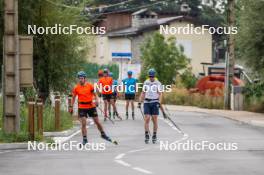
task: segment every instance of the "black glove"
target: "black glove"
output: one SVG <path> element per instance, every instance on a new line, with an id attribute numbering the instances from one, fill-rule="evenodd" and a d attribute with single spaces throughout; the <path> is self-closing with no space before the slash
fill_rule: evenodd
<path id="1" fill-rule="evenodd" d="M 139 101 L 138 106 L 138 108 L 141 108 L 141 103 Z"/>
<path id="2" fill-rule="evenodd" d="M 163 112 L 163 116 L 166 120 L 168 118 L 165 112 Z"/>

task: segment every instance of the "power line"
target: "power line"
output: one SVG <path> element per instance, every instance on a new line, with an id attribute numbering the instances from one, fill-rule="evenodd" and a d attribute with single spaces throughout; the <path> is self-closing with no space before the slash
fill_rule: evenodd
<path id="1" fill-rule="evenodd" d="M 122 2 L 114 4 L 101 7 L 75 7 L 59 3 L 56 3 L 50 0 L 45 0 L 51 4 L 52 4 L 56 6 L 68 8 L 79 10 L 83 10 L 85 9 L 90 10 L 105 9 L 111 7 L 117 6 L 119 5 L 123 5 L 130 2 L 135 1 L 133 0 L 129 0 Z"/>
<path id="2" fill-rule="evenodd" d="M 47 2 L 56 6 L 68 8 L 79 10 L 83 10 L 85 8 L 77 7 L 69 6 L 64 4 L 58 3 L 56 3 L 50 0 L 44 0 Z"/>
<path id="3" fill-rule="evenodd" d="M 126 9 L 117 11 L 114 11 L 115 13 L 124 12 L 131 10 L 134 10 L 140 8 L 144 8 L 151 7 L 158 4 L 170 1 L 172 0 L 163 0 L 161 1 L 147 5 L 140 6 Z M 103 15 L 112 13 L 114 12 L 106 12 L 104 13 L 98 13 L 94 15 Z"/>
<path id="4" fill-rule="evenodd" d="M 91 10 L 102 9 L 116 6 L 121 5 L 123 5 L 129 2 L 135 1 L 133 0 L 128 0 L 126 1 L 114 4 L 101 7 L 92 7 L 87 9 Z"/>

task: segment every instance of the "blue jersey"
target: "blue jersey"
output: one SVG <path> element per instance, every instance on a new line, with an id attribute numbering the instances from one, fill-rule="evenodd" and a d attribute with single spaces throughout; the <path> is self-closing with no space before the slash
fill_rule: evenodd
<path id="1" fill-rule="evenodd" d="M 125 86 L 125 94 L 135 94 L 135 89 L 137 81 L 137 79 L 133 78 L 127 78 L 122 81 Z"/>
<path id="2" fill-rule="evenodd" d="M 116 89 L 118 85 L 118 80 L 113 80 L 113 87 L 114 85 L 113 93 L 115 94 L 116 93 Z"/>

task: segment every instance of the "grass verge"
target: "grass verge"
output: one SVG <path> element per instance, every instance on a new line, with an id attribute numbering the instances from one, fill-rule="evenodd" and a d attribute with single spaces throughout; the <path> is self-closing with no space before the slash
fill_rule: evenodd
<path id="1" fill-rule="evenodd" d="M 164 99 L 163 101 L 167 104 L 177 105 L 190 106 L 195 106 L 203 108 L 214 109 L 223 109 L 224 105 L 224 97 L 215 96 L 211 96 L 210 93 L 211 92 L 208 92 L 204 94 L 194 93 L 190 93 L 187 89 L 183 88 L 179 88 L 173 87 L 171 92 L 164 93 Z"/>
<path id="2" fill-rule="evenodd" d="M 9 134 L 5 133 L 4 132 L 2 128 L 3 124 L 3 111 L 2 101 L 1 99 L 0 110 L 0 143 L 20 142 L 24 142 L 29 140 L 28 129 L 28 116 L 27 105 L 25 104 L 21 104 L 20 109 L 20 132 L 16 134 L 14 133 Z M 43 125 L 44 131 L 46 131 L 50 132 L 55 131 L 55 115 L 54 109 L 53 107 L 49 105 L 45 105 L 44 109 L 43 118 Z M 68 112 L 64 111 L 60 111 L 60 131 L 69 129 L 73 127 L 73 124 L 72 117 Z M 38 141 L 44 140 L 46 138 L 42 138 L 36 131 L 35 140 Z M 36 130 L 37 122 L 37 117 L 35 114 L 35 128 Z"/>

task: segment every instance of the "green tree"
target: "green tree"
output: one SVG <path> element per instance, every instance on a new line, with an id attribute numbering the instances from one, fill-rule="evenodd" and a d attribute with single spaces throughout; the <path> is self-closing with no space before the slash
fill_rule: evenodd
<path id="1" fill-rule="evenodd" d="M 254 70 L 260 74 L 258 75 L 263 75 L 264 73 L 264 22 L 263 17 L 264 1 L 258 0 L 241 0 L 241 8 L 239 16 L 239 32 L 237 37 L 238 43 L 239 57 L 242 59 Z M 264 80 L 263 76 L 259 76 L 263 79 Z"/>
<path id="2" fill-rule="evenodd" d="M 49 34 L 37 35 L 33 35 L 34 39 L 34 85 L 39 95 L 45 99 L 49 95 L 50 91 L 56 91 L 65 92 L 69 90 L 71 85 L 74 80 L 76 73 L 84 62 L 84 58 L 86 54 L 87 50 L 85 42 L 86 42 L 87 38 L 76 34 L 66 35 L 61 34 L 55 35 Z M 39 27 L 46 27 L 53 26 L 56 24 L 60 24 L 63 26 L 75 25 L 82 26 L 88 25 L 81 16 L 79 10 L 58 6 L 46 1 L 38 0 L 19 0 L 19 34 L 28 34 L 28 25 L 35 25 Z"/>
<path id="3" fill-rule="evenodd" d="M 176 75 L 178 71 L 183 69 L 187 67 L 188 62 L 186 57 L 183 52 L 183 47 L 176 47 L 176 39 L 174 38 L 169 38 L 167 41 L 164 37 L 164 36 L 156 32 L 149 38 L 146 41 L 142 46 L 141 50 L 142 52 L 143 69 L 140 80 L 141 79 L 142 80 L 146 78 L 147 72 L 149 68 L 153 68 L 157 71 L 157 75 L 160 81 L 164 84 L 172 84 L 175 80 Z"/>
<path id="4" fill-rule="evenodd" d="M 110 72 L 114 73 L 113 74 L 113 78 L 116 79 L 118 78 L 119 72 L 119 68 L 117 64 L 100 65 L 96 63 L 87 63 L 82 66 L 82 70 L 83 70 L 87 73 L 87 77 L 93 79 L 97 79 L 98 77 L 98 75 L 97 74 L 100 69 L 103 70 L 104 68 L 108 68 Z"/>
<path id="5" fill-rule="evenodd" d="M 0 0 L 0 65 L 4 64 L 3 63 L 3 43 L 4 27 L 4 1 L 2 0 Z M 2 78 L 2 71 L 0 71 L 0 75 Z M 0 83 L 2 88 L 2 81 Z"/>

